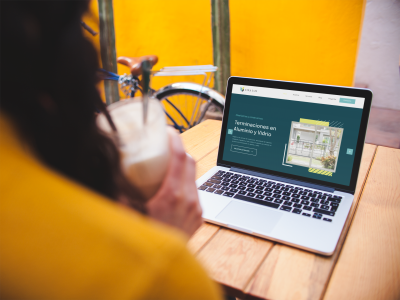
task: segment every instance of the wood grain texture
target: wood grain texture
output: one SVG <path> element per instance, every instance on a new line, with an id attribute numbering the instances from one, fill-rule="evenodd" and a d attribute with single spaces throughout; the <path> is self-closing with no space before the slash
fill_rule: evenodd
<path id="1" fill-rule="evenodd" d="M 376 107 L 371 107 L 371 111 L 369 119 L 367 132 L 366 137 L 366 142 L 387 147 L 400 148 L 400 136 L 399 132 L 400 124 L 400 111 L 398 110 L 385 109 Z"/>
<path id="2" fill-rule="evenodd" d="M 232 230 L 221 228 L 213 238 L 202 248 L 197 257 L 204 265 L 213 279 L 220 283 L 227 289 L 231 289 L 230 294 L 233 296 L 243 297 L 242 291 L 252 277 L 259 266 L 273 245 L 273 243 L 269 241 L 261 239 Z"/>
<path id="3" fill-rule="evenodd" d="M 216 166 L 218 153 L 218 148 L 217 148 L 210 153 L 204 157 L 199 161 L 196 164 L 196 179 L 200 178 L 200 177 L 213 167 Z"/>
<path id="4" fill-rule="evenodd" d="M 372 145 L 365 145 L 355 197 L 355 200 L 350 210 L 349 217 L 346 222 L 335 252 L 332 256 L 328 257 L 321 256 L 284 245 L 276 244 L 271 251 L 244 291 L 250 298 L 273 299 L 320 299 L 323 295 L 330 278 L 333 268 L 336 262 L 348 230 L 357 207 L 358 202 L 376 151 L 376 146 Z"/>
<path id="5" fill-rule="evenodd" d="M 227 81 L 230 76 L 231 67 L 230 50 L 230 21 L 229 0 L 211 0 L 211 8 L 212 16 L 211 20 L 212 25 L 213 47 L 213 54 L 214 64 L 219 68 L 215 75 L 214 89 L 225 95 Z"/>
<path id="6" fill-rule="evenodd" d="M 400 299 L 400 150 L 382 147 L 378 147 L 374 162 L 357 211 L 355 219 L 350 230 L 339 259 L 337 263 L 325 295 L 325 299 Z"/>
<path id="7" fill-rule="evenodd" d="M 117 73 L 117 66 L 116 55 L 115 40 L 114 17 L 112 0 L 98 0 L 99 15 L 100 37 L 100 51 L 102 64 L 102 68 L 113 73 Z M 107 105 L 119 101 L 119 91 L 118 82 L 109 80 L 105 80 L 104 82 L 106 101 Z"/>
<path id="8" fill-rule="evenodd" d="M 184 133 L 181 136 L 187 152 L 196 160 L 196 179 L 197 179 L 210 169 L 216 165 L 218 151 L 218 147 L 221 127 L 222 121 L 207 120 Z M 218 231 L 220 227 L 209 223 L 204 223 L 195 233 L 188 242 L 188 248 L 193 253 L 197 253 Z"/>
<path id="9" fill-rule="evenodd" d="M 195 254 L 217 233 L 220 227 L 216 225 L 209 223 L 204 223 L 195 233 L 191 238 L 188 243 L 188 247 L 191 252 Z M 216 165 L 218 150 L 217 148 L 210 153 L 201 159 L 196 163 L 196 180 L 200 177 L 210 169 Z"/>
<path id="10" fill-rule="evenodd" d="M 190 154 L 196 162 L 203 158 L 214 150 L 218 148 L 221 126 L 222 122 L 215 120 L 207 120 L 192 128 L 186 132 L 181 135 L 182 140 L 186 150 L 186 152 Z"/>
<path id="11" fill-rule="evenodd" d="M 317 295 L 321 293 L 320 288 L 326 281 L 326 267 L 321 269 L 328 259 L 322 256 L 280 244 L 276 244 L 269 253 L 266 260 L 253 278 L 251 285 L 250 298 L 271 299 L 318 299 Z"/>
<path id="12" fill-rule="evenodd" d="M 203 225 L 195 234 L 189 242 L 189 247 L 193 253 L 197 253 L 200 260 L 206 267 L 213 278 L 218 282 L 222 284 L 228 294 L 239 297 L 266 299 L 318 299 L 322 298 L 345 238 L 358 204 L 359 196 L 362 191 L 377 147 L 373 145 L 366 145 L 360 170 L 360 174 L 355 196 L 355 201 L 350 211 L 350 216 L 346 223 L 336 251 L 332 257 L 324 257 L 284 245 L 274 244 L 269 241 L 237 232 L 210 224 Z M 197 163 L 197 179 L 216 164 L 221 121 L 206 121 L 182 135 L 187 150 L 195 159 Z"/>
<path id="13" fill-rule="evenodd" d="M 188 243 L 188 247 L 190 251 L 194 254 L 195 254 L 213 237 L 218 231 L 220 227 L 209 223 L 204 223 L 194 234 L 191 238 Z"/>

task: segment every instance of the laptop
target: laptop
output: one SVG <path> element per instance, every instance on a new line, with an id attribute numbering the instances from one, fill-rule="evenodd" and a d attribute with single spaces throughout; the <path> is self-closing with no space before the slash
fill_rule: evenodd
<path id="1" fill-rule="evenodd" d="M 204 219 L 209 222 L 239 231 L 328 256 L 333 254 L 353 202 L 362 155 L 372 99 L 372 91 L 365 89 L 237 77 L 232 77 L 228 80 L 225 106 L 218 152 L 217 165 L 211 169 L 196 181 Z"/>

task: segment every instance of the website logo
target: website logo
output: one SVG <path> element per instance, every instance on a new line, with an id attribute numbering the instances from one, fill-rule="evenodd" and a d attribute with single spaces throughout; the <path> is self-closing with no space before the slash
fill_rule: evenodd
<path id="1" fill-rule="evenodd" d="M 256 89 L 248 88 L 240 87 L 240 91 L 243 92 L 257 92 L 257 90 Z"/>

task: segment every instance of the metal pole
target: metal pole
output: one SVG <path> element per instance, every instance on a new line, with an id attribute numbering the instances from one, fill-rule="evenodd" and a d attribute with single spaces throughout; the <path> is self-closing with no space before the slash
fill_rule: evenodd
<path id="1" fill-rule="evenodd" d="M 99 9 L 100 31 L 100 41 L 101 59 L 103 68 L 108 71 L 115 73 L 117 73 L 116 51 L 115 46 L 115 35 L 114 26 L 113 9 L 113 5 L 112 0 L 98 0 Z M 119 101 L 119 97 L 118 84 L 116 81 L 106 80 L 104 81 L 106 101 L 107 105 Z"/>
<path id="2" fill-rule="evenodd" d="M 230 28 L 229 5 L 229 0 L 211 0 L 212 22 L 213 46 L 213 52 L 214 64 L 219 68 L 215 75 L 215 80 L 214 89 L 225 95 L 226 89 L 226 84 L 231 72 L 230 63 Z"/>

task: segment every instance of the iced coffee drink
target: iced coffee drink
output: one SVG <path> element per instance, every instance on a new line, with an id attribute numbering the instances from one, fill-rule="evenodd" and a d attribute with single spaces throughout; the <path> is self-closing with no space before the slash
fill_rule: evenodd
<path id="1" fill-rule="evenodd" d="M 141 100 L 135 98 L 111 104 L 108 109 L 112 119 L 117 129 L 117 134 L 112 131 L 110 126 L 104 115 L 100 114 L 97 121 L 100 128 L 111 136 L 117 144 L 121 154 L 121 160 L 122 168 L 126 175 L 135 186 L 139 189 L 146 199 L 151 198 L 158 190 L 166 173 L 169 159 L 169 148 L 165 117 L 162 107 L 157 99 L 149 99 L 146 125 L 143 121 L 143 112 Z"/>

